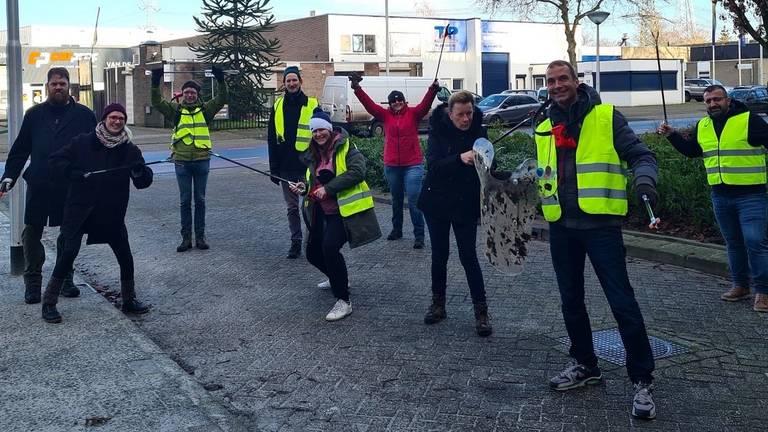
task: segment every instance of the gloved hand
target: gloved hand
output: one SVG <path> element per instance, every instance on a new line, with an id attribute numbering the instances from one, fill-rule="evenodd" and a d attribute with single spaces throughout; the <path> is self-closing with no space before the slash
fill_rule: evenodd
<path id="1" fill-rule="evenodd" d="M 272 177 L 270 177 L 270 179 L 274 184 L 279 186 L 281 182 L 279 179 Z"/>
<path id="2" fill-rule="evenodd" d="M 69 172 L 69 180 L 75 182 L 84 181 L 85 179 L 84 175 L 85 173 L 80 170 L 74 169 Z"/>
<path id="3" fill-rule="evenodd" d="M 646 195 L 649 201 L 649 203 L 652 209 L 655 209 L 658 202 L 659 197 L 655 187 L 650 184 L 643 183 L 636 186 L 636 191 L 638 202 L 641 206 L 645 206 L 644 205 L 643 195 Z"/>
<path id="4" fill-rule="evenodd" d="M 11 190 L 11 189 L 13 185 L 13 180 L 10 178 L 4 178 L 0 183 L 0 198 L 6 193 Z"/>
<path id="5" fill-rule="evenodd" d="M 218 82 L 224 80 L 224 74 L 223 70 L 216 66 L 212 66 L 211 72 Z"/>
<path id="6" fill-rule="evenodd" d="M 440 86 L 440 85 L 437 79 L 436 78 L 430 86 L 429 89 L 435 91 L 435 92 L 439 90 Z"/>
<path id="7" fill-rule="evenodd" d="M 359 83 L 363 80 L 362 76 L 358 73 L 354 72 L 350 74 L 348 78 L 351 83 L 351 87 L 352 89 L 356 89 L 360 88 L 360 84 Z"/>
<path id="8" fill-rule="evenodd" d="M 157 69 L 152 69 L 151 84 L 152 87 L 159 87 L 163 77 L 163 69 L 161 68 L 155 68 Z"/>
<path id="9" fill-rule="evenodd" d="M 335 174 L 333 171 L 326 169 L 322 169 L 324 170 L 320 170 L 317 176 L 317 179 L 320 184 L 324 185 L 328 183 L 335 178 Z"/>
<path id="10" fill-rule="evenodd" d="M 144 164 L 140 162 L 135 163 L 130 169 L 130 176 L 133 178 L 137 178 L 141 177 L 144 173 Z"/>

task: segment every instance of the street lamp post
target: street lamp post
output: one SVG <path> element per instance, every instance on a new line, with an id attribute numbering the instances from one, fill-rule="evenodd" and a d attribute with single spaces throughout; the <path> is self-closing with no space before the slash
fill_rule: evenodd
<path id="1" fill-rule="evenodd" d="M 596 57 L 596 90 L 599 94 L 601 89 L 600 84 L 600 37 L 599 28 L 600 24 L 604 22 L 610 14 L 608 12 L 597 10 L 587 13 L 587 17 L 597 26 Z"/>

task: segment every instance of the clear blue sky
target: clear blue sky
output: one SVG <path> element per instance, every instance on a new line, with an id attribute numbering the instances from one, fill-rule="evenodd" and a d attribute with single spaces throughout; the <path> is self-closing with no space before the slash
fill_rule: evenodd
<path id="1" fill-rule="evenodd" d="M 147 20 L 146 12 L 140 9 L 141 4 L 154 4 L 158 10 L 153 15 L 153 24 L 158 27 L 176 30 L 195 30 L 195 25 L 192 16 L 200 12 L 203 0 L 79 0 L 60 2 L 52 0 L 18 0 L 20 14 L 19 21 L 22 26 L 32 24 L 90 26 L 94 25 L 97 7 L 101 5 L 100 27 L 144 26 Z M 384 0 L 272 0 L 269 5 L 278 21 L 304 17 L 309 15 L 310 10 L 315 10 L 317 14 L 329 13 L 384 14 Z M 432 16 L 457 18 L 474 17 L 488 18 L 488 14 L 484 13 L 472 0 L 389 0 L 389 14 L 394 15 L 414 15 L 414 9 L 427 4 L 433 12 Z M 627 32 L 631 34 L 634 30 L 634 25 L 612 15 L 601 27 L 601 40 L 618 40 L 623 32 Z M 690 0 L 697 23 L 709 29 L 711 5 L 710 0 Z M 0 28 L 5 28 L 7 24 L 5 6 L 0 11 Z M 511 16 L 497 15 L 496 19 L 511 19 Z M 588 31 L 594 26 L 587 22 L 584 27 Z"/>

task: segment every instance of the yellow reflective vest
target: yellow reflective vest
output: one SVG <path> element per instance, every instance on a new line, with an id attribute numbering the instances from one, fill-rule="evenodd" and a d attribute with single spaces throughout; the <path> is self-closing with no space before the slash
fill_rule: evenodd
<path id="1" fill-rule="evenodd" d="M 578 194 L 578 204 L 581 210 L 589 214 L 626 215 L 628 209 L 627 192 L 626 162 L 622 161 L 615 150 L 613 140 L 613 117 L 614 107 L 609 104 L 594 105 L 583 121 L 576 151 L 576 179 Z M 544 174 L 539 177 L 539 191 L 542 203 L 542 209 L 545 219 L 550 222 L 558 221 L 562 214 L 558 195 L 557 154 L 554 137 L 551 133 L 552 124 L 549 118 L 537 126 L 535 137 L 538 163 Z"/>
<path id="2" fill-rule="evenodd" d="M 703 152 L 703 160 L 707 175 L 707 180 L 709 185 L 725 184 L 730 185 L 757 185 L 766 183 L 766 155 L 764 147 L 756 147 L 748 144 L 749 111 L 729 117 L 718 139 L 711 117 L 706 117 L 700 121 L 697 128 L 697 140 Z"/>
<path id="3" fill-rule="evenodd" d="M 341 216 L 346 217 L 356 214 L 374 207 L 374 202 L 372 194 L 366 182 L 364 180 L 354 186 L 339 192 L 336 196 L 336 198 Z M 349 139 L 347 138 L 335 154 L 335 164 L 336 176 L 340 176 L 347 171 L 346 158 L 351 146 Z M 309 167 L 306 172 L 307 191 L 312 189 L 312 176 Z M 304 200 L 304 207 L 309 207 L 309 200 Z"/>
<path id="4" fill-rule="evenodd" d="M 299 121 L 297 127 L 295 147 L 297 151 L 301 152 L 307 150 L 312 136 L 309 126 L 309 122 L 314 110 L 318 105 L 317 99 L 312 97 L 308 97 L 308 103 L 301 108 Z M 284 97 L 280 96 L 275 100 L 274 107 L 274 112 L 275 130 L 278 142 L 281 144 L 285 141 L 284 135 L 285 131 L 283 107 Z"/>
<path id="5" fill-rule="evenodd" d="M 200 149 L 212 149 L 212 144 L 210 137 L 210 133 L 204 116 L 202 107 L 196 107 L 190 110 L 184 107 L 180 107 L 178 122 L 172 135 L 172 147 L 180 143 L 190 146 L 190 145 Z"/>

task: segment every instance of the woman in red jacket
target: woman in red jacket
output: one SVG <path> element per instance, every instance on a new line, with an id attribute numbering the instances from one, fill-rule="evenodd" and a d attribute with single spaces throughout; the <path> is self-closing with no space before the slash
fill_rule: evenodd
<path id="1" fill-rule="evenodd" d="M 358 84 L 363 79 L 357 74 L 350 76 L 351 85 L 355 94 L 369 114 L 383 124 L 385 138 L 383 155 L 385 176 L 392 195 L 392 230 L 386 240 L 396 240 L 402 238 L 404 193 L 408 195 L 409 211 L 414 232 L 414 249 L 422 249 L 424 245 L 424 218 L 417 206 L 423 175 L 423 159 L 418 132 L 419 121 L 428 114 L 439 87 L 437 79 L 432 83 L 420 103 L 414 107 L 409 107 L 402 92 L 397 90 L 392 91 L 388 96 L 389 108 L 384 108 L 370 98 Z"/>

